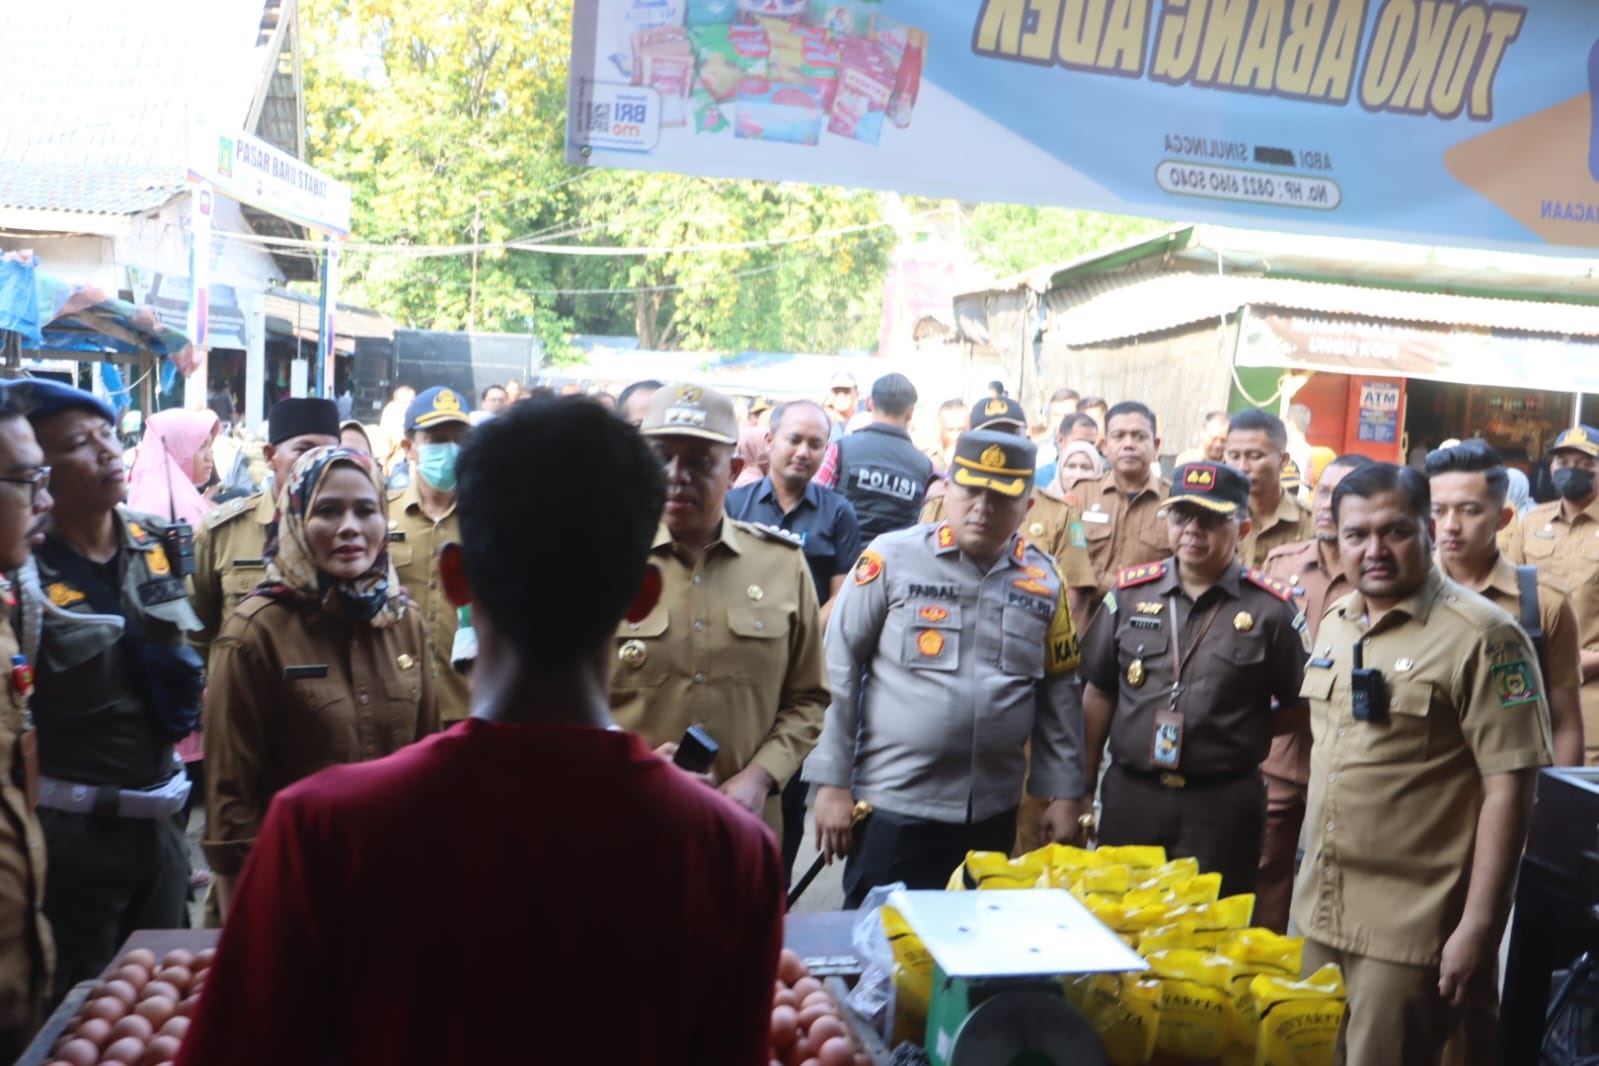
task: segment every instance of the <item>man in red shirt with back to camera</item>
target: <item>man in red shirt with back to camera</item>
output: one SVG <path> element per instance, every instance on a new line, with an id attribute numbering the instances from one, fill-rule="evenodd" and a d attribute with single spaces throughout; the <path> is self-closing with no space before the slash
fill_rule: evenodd
<path id="1" fill-rule="evenodd" d="M 452 601 L 470 605 L 478 642 L 470 719 L 385 759 L 328 769 L 278 793 L 243 872 L 212 970 L 178 1061 L 186 1066 L 339 1062 L 343 1066 L 588 1061 L 600 1047 L 603 1060 L 631 1064 L 766 1064 L 772 990 L 782 938 L 783 878 L 774 840 L 759 820 L 613 726 L 608 709 L 615 631 L 622 618 L 647 615 L 661 587 L 646 561 L 665 499 L 661 465 L 632 428 L 583 399 L 534 399 L 472 430 L 458 458 L 461 545 L 445 545 L 439 571 Z"/>

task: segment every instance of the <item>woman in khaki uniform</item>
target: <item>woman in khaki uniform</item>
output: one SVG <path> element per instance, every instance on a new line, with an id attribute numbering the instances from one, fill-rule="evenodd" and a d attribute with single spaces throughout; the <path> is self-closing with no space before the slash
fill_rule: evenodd
<path id="1" fill-rule="evenodd" d="M 295 464 L 267 535 L 265 580 L 224 624 L 212 649 L 204 717 L 209 759 L 206 854 L 216 875 L 224 915 L 237 876 L 276 791 L 331 764 L 378 759 L 439 729 L 437 698 L 429 663 L 425 622 L 409 605 L 388 558 L 385 493 L 372 457 L 352 450 L 324 447 L 308 453 Z"/>

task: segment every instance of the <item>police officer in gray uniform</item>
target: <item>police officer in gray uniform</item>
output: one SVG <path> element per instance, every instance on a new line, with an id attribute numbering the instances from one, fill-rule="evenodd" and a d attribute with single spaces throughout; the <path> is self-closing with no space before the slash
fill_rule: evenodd
<path id="1" fill-rule="evenodd" d="M 23 648 L 38 647 L 34 699 L 40 766 L 39 817 L 48 851 L 44 910 L 53 927 L 58 950 L 56 995 L 101 972 L 127 936 L 137 929 L 186 927 L 189 863 L 184 835 L 173 818 L 183 807 L 190 785 L 174 755 L 173 742 L 197 726 L 202 670 L 200 656 L 184 644 L 184 635 L 201 627 L 188 599 L 179 559 L 168 553 L 166 520 L 126 509 L 122 450 L 111 407 L 89 393 L 42 379 L 29 384 L 35 406 L 29 416 L 51 473 L 55 525 L 35 553 L 37 590 L 24 599 L 43 604 L 42 616 L 22 615 Z"/>
<path id="2" fill-rule="evenodd" d="M 837 603 L 825 642 L 832 697 L 819 743 L 805 765 L 805 779 L 819 784 L 815 808 L 820 848 L 830 857 L 848 856 L 844 876 L 847 906 L 858 906 L 870 888 L 898 880 L 914 889 L 941 888 L 968 850 L 1011 851 L 1022 790 L 1049 799 L 1040 840 L 1068 841 L 1078 834 L 1079 799 L 1085 792 L 1081 699 L 1074 675 L 1079 651 L 1063 585 L 1050 557 L 1017 535 L 1029 507 L 1036 450 L 1027 440 L 1005 433 L 972 430 L 957 441 L 946 502 L 948 520 L 881 535 L 863 552 Z M 875 812 L 857 831 L 850 828 L 855 800 L 869 801 Z M 1032 771 L 1027 771 L 1024 743 L 1032 739 Z"/>

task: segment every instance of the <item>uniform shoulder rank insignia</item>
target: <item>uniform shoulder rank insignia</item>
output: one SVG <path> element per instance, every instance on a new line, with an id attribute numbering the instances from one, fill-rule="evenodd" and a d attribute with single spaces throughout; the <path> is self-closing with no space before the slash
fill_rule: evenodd
<path id="1" fill-rule="evenodd" d="M 47 587 L 46 594 L 53 604 L 61 608 L 67 608 L 87 599 L 86 594 L 62 582 L 54 582 Z"/>
<path id="2" fill-rule="evenodd" d="M 872 550 L 867 550 L 862 553 L 854 567 L 854 583 L 858 586 L 866 585 L 879 578 L 883 570 L 883 560 L 881 555 Z"/>
<path id="3" fill-rule="evenodd" d="M 786 530 L 762 523 L 748 522 L 740 522 L 739 524 L 764 539 L 784 544 L 788 546 L 797 548 L 801 546 L 802 540 L 798 535 Z"/>
<path id="4" fill-rule="evenodd" d="M 129 534 L 140 546 L 154 542 L 155 538 L 137 521 L 127 520 L 126 527 Z"/>
<path id="5" fill-rule="evenodd" d="M 1015 544 L 1014 557 L 1018 563 L 1025 563 L 1028 543 L 1025 539 L 1018 537 Z"/>
<path id="6" fill-rule="evenodd" d="M 1118 573 L 1117 588 L 1124 589 L 1148 583 L 1162 578 L 1166 573 L 1166 566 L 1163 561 L 1124 568 Z"/>
<path id="7" fill-rule="evenodd" d="M 168 576 L 171 572 L 171 566 L 164 549 L 160 544 L 156 544 L 145 556 L 149 570 L 154 576 Z"/>
<path id="8" fill-rule="evenodd" d="M 935 536 L 937 545 L 939 549 L 947 549 L 955 546 L 955 536 L 953 531 L 947 523 L 941 523 L 937 528 Z"/>
<path id="9" fill-rule="evenodd" d="M 1013 580 L 1013 586 L 1025 592 L 1041 596 L 1048 596 L 1052 594 L 1050 588 L 1043 582 L 1029 578 L 1020 578 Z"/>
<path id="10" fill-rule="evenodd" d="M 1251 583 L 1270 592 L 1285 602 L 1292 602 L 1292 590 L 1289 586 L 1254 569 L 1247 569 L 1244 575 L 1245 579 Z"/>

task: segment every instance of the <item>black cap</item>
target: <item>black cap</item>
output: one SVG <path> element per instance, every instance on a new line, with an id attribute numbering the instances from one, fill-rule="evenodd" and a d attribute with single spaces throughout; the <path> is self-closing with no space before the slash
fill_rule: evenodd
<path id="1" fill-rule="evenodd" d="M 951 470 L 951 479 L 958 485 L 991 490 L 1013 498 L 1024 496 L 1031 489 L 1036 463 L 1036 448 L 1025 437 L 994 430 L 975 430 L 963 434 L 957 439 Z"/>
<path id="2" fill-rule="evenodd" d="M 270 410 L 268 420 L 268 442 L 273 445 L 304 435 L 317 435 L 337 438 L 340 433 L 340 420 L 336 401 L 318 398 L 289 398 L 280 401 Z"/>
<path id="3" fill-rule="evenodd" d="M 1021 430 L 1026 430 L 1027 420 L 1025 412 L 1019 403 L 1010 397 L 991 397 L 978 401 L 971 409 L 968 426 L 969 430 L 989 430 L 1005 425 L 1009 425 Z"/>
<path id="4" fill-rule="evenodd" d="M 1183 464 L 1174 471 L 1167 505 L 1190 503 L 1214 513 L 1231 515 L 1242 509 L 1247 512 L 1251 484 L 1245 475 L 1230 467 L 1206 462 Z"/>
<path id="5" fill-rule="evenodd" d="M 91 393 L 48 378 L 32 378 L 17 382 L 11 387 L 25 389 L 27 402 L 31 408 L 28 416 L 32 423 L 69 410 L 79 410 L 100 416 L 112 425 L 116 425 L 116 413 L 107 402 Z"/>

